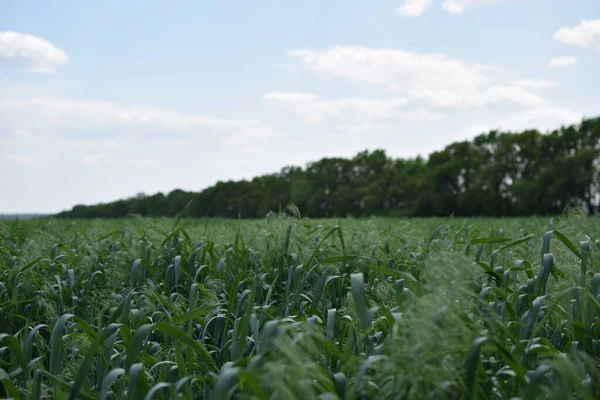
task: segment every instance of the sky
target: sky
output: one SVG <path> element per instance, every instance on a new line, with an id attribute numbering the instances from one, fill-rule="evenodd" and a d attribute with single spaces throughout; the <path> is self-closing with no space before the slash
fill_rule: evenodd
<path id="1" fill-rule="evenodd" d="M 407 158 L 431 153 L 453 142 L 468 139 L 492 129 L 516 131 L 533 128 L 545 131 L 600 115 L 600 0 L 354 0 L 158 1 L 146 0 L 106 1 L 0 0 L 0 213 L 57 212 L 79 204 L 106 202 L 139 194 L 167 193 L 176 188 L 199 191 L 221 180 L 246 179 L 328 157 L 350 157 L 363 150 L 385 149 L 389 156 Z"/>

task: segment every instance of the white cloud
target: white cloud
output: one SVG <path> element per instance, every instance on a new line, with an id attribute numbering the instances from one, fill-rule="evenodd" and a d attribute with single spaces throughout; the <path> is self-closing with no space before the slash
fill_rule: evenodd
<path id="1" fill-rule="evenodd" d="M 290 53 L 310 69 L 317 72 L 325 72 L 354 81 L 360 81 L 387 86 L 391 90 L 405 93 L 410 100 L 418 100 L 435 107 L 482 107 L 492 103 L 507 102 L 522 106 L 540 106 L 546 103 L 543 98 L 528 90 L 527 84 L 512 84 L 496 83 L 489 73 L 496 69 L 493 67 L 448 57 L 443 54 L 414 53 L 398 49 L 375 49 L 362 47 L 338 46 L 323 51 L 309 50 L 297 50 Z M 331 105 L 327 103 L 315 105 L 319 110 Z M 372 106 L 383 107 L 383 104 L 376 103 Z"/>
<path id="2" fill-rule="evenodd" d="M 480 93 L 474 95 L 473 103 L 477 106 L 484 106 L 490 103 L 505 101 L 526 107 L 538 107 L 546 104 L 546 100 L 540 96 L 527 90 L 521 86 L 506 86 L 498 85 L 489 88 Z"/>
<path id="3" fill-rule="evenodd" d="M 267 101 L 281 108 L 299 115 L 308 123 L 321 123 L 327 120 L 332 121 L 343 121 L 349 118 L 353 120 L 368 120 L 399 119 L 410 118 L 414 111 L 402 110 L 409 101 L 404 97 L 394 97 L 378 99 L 356 98 L 346 98 L 331 100 L 324 100 L 315 94 L 298 92 L 269 92 L 264 97 Z M 424 117 L 415 113 L 415 117 Z"/>
<path id="4" fill-rule="evenodd" d="M 542 131 L 554 129 L 558 128 L 562 124 L 566 125 L 579 123 L 583 116 L 581 113 L 566 108 L 560 107 L 549 106 L 547 107 L 537 107 L 525 110 L 507 118 L 499 127 L 516 131 L 528 129 L 537 129 Z"/>
<path id="5" fill-rule="evenodd" d="M 293 50 L 290 55 L 297 58 L 309 69 L 319 72 L 327 72 L 340 77 L 352 80 L 384 85 L 395 91 L 404 91 L 410 93 L 433 90 L 448 91 L 458 93 L 470 93 L 489 81 L 484 73 L 490 67 L 457 59 L 449 58 L 439 53 L 418 53 L 397 49 L 377 49 L 353 46 L 336 46 L 324 51 L 308 50 Z"/>
<path id="6" fill-rule="evenodd" d="M 507 102 L 522 106 L 539 106 L 547 103 L 543 98 L 536 94 L 531 92 L 520 86 L 508 86 L 497 85 L 488 88 L 457 96 L 456 92 L 448 91 L 443 91 L 434 89 L 426 91 L 420 91 L 413 96 L 418 99 L 423 100 L 432 105 L 438 107 L 457 107 L 466 108 L 483 107 L 493 103 Z"/>
<path id="7" fill-rule="evenodd" d="M 204 128 L 212 129 L 240 140 L 262 140 L 278 135 L 274 130 L 259 120 L 244 120 L 222 119 L 200 114 L 186 114 L 174 110 L 139 104 L 129 104 L 92 100 L 80 100 L 51 97 L 41 97 L 24 99 L 4 98 L 0 97 L 0 109 L 25 111 L 34 114 L 37 119 L 42 119 L 50 125 L 87 128 L 91 125 L 119 125 L 160 126 L 164 128 L 179 129 Z"/>
<path id="8" fill-rule="evenodd" d="M 56 67 L 66 63 L 68 59 L 68 55 L 62 50 L 58 48 L 50 42 L 40 37 L 11 31 L 0 32 L 0 60 L 13 61 L 26 64 L 29 71 L 34 72 L 54 72 Z"/>
<path id="9" fill-rule="evenodd" d="M 600 50 L 600 19 L 594 20 L 581 20 L 579 24 L 572 28 L 565 27 L 557 30 L 554 36 L 555 39 L 565 44 L 578 46 L 584 48 L 588 47 Z"/>
<path id="10" fill-rule="evenodd" d="M 463 12 L 468 8 L 475 5 L 489 5 L 494 3 L 498 3 L 505 0 L 445 0 L 442 4 L 442 8 L 446 11 L 452 14 L 459 14 Z"/>
<path id="11" fill-rule="evenodd" d="M 88 154 L 83 154 L 80 159 L 81 162 L 85 164 L 96 164 L 105 159 L 106 157 L 106 153 L 90 153 Z"/>
<path id="12" fill-rule="evenodd" d="M 8 159 L 12 162 L 16 164 L 23 165 L 27 165 L 31 164 L 32 160 L 33 159 L 29 156 L 17 154 L 8 154 Z"/>
<path id="13" fill-rule="evenodd" d="M 92 140 L 70 139 L 61 139 L 56 142 L 60 145 L 63 146 L 80 151 L 85 150 L 96 149 L 117 150 L 121 148 L 121 144 L 115 141 L 109 140 Z"/>
<path id="14" fill-rule="evenodd" d="M 579 123 L 583 117 L 582 113 L 577 112 L 567 108 L 550 106 L 544 107 L 535 107 L 524 110 L 502 118 L 498 118 L 497 122 L 486 124 L 475 124 L 467 126 L 462 132 L 464 137 L 470 137 L 493 130 L 497 130 L 518 132 L 528 129 L 536 129 L 542 132 L 555 129 L 562 125 L 569 125 Z"/>
<path id="15" fill-rule="evenodd" d="M 386 130 L 391 129 L 390 125 L 382 123 L 369 123 L 365 124 L 359 124 L 343 125 L 337 126 L 337 129 L 341 131 L 353 134 L 361 134 L 377 132 L 382 132 Z"/>
<path id="16" fill-rule="evenodd" d="M 30 139 L 32 135 L 31 134 L 27 129 L 21 128 L 19 129 L 15 129 L 13 133 L 15 137 L 20 138 L 18 139 L 26 140 Z"/>
<path id="17" fill-rule="evenodd" d="M 487 133 L 492 130 L 497 128 L 492 127 L 491 125 L 481 124 L 472 124 L 474 125 L 469 125 L 464 128 L 461 133 L 462 135 L 461 140 L 467 140 L 479 135 Z"/>
<path id="18" fill-rule="evenodd" d="M 268 128 L 257 128 L 246 129 L 230 135 L 225 139 L 225 143 L 229 145 L 236 146 L 245 146 L 253 144 L 262 143 L 266 142 L 277 137 L 278 136 L 277 132 L 272 129 Z"/>
<path id="19" fill-rule="evenodd" d="M 444 0 L 442 4 L 442 9 L 452 14 L 459 14 L 464 12 L 468 8 L 477 5 L 489 5 L 501 2 L 506 0 Z M 396 9 L 396 13 L 400 15 L 412 17 L 418 17 L 432 4 L 433 0 L 404 0 L 404 4 Z"/>
<path id="20" fill-rule="evenodd" d="M 533 89 L 552 88 L 556 86 L 555 82 L 546 80 L 520 80 L 517 82 L 517 86 L 528 89 Z"/>
<path id="21" fill-rule="evenodd" d="M 396 12 L 401 15 L 413 17 L 416 17 L 422 14 L 431 4 L 433 0 L 404 0 L 404 4 L 395 10 Z"/>
<path id="22" fill-rule="evenodd" d="M 138 160 L 132 160 L 131 159 L 130 164 L 136 167 L 147 168 L 154 168 L 158 166 L 159 164 L 157 160 L 151 159 L 140 159 Z"/>
<path id="23" fill-rule="evenodd" d="M 564 67 L 572 65 L 576 63 L 577 59 L 574 57 L 568 56 L 564 56 L 566 57 L 557 57 L 553 58 L 548 62 L 547 66 L 551 68 Z"/>
<path id="24" fill-rule="evenodd" d="M 372 99 L 355 98 L 335 99 L 324 99 L 313 93 L 281 92 L 270 92 L 264 98 L 279 107 L 298 115 L 308 123 L 321 123 L 330 130 L 343 132 L 354 140 L 366 137 L 386 143 L 394 143 L 392 138 L 400 132 L 412 133 L 411 140 L 422 140 L 423 155 L 447 143 L 494 129 L 512 130 L 516 131 L 533 128 L 542 130 L 553 129 L 562 124 L 578 123 L 583 115 L 571 109 L 555 106 L 546 95 L 542 96 L 538 91 L 555 87 L 555 82 L 542 79 L 526 79 L 496 67 L 449 57 L 443 54 L 424 54 L 395 49 L 374 49 L 362 47 L 338 46 L 324 50 L 307 49 L 294 51 L 289 54 L 297 58 L 304 67 L 316 73 L 324 73 L 353 82 L 368 83 L 385 87 L 397 96 Z"/>

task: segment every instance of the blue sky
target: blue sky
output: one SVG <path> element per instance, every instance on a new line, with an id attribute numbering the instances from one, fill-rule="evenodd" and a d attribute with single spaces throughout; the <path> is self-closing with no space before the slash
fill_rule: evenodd
<path id="1" fill-rule="evenodd" d="M 55 212 L 77 204 L 103 202 L 143 193 L 167 192 L 175 188 L 198 191 L 220 180 L 248 178 L 328 156 L 351 156 L 364 149 L 382 148 L 395 158 L 425 155 L 457 140 L 464 140 L 490 129 L 522 130 L 526 128 L 551 129 L 600 114 L 600 2 L 594 0 L 486 0 L 274 1 L 154 1 L 45 1 L 0 1 L 0 212 Z"/>

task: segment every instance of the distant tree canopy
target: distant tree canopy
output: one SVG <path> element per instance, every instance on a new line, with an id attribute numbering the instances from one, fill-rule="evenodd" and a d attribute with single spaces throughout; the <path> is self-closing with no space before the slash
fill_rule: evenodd
<path id="1" fill-rule="evenodd" d="M 285 167 L 281 172 L 257 177 L 251 180 L 220 182 L 198 193 L 175 190 L 168 194 L 142 195 L 106 204 L 87 206 L 79 205 L 56 216 L 66 218 L 123 217 L 133 213 L 148 216 L 174 216 L 181 212 L 189 217 L 206 217 L 257 218 L 291 204 L 296 205 L 303 215 L 311 217 L 362 216 L 444 216 L 452 214 L 459 216 L 511 216 L 561 214 L 567 206 L 582 206 L 591 213 L 600 213 L 600 117 L 584 120 L 578 125 L 564 127 L 544 135 L 535 129 L 517 133 L 505 133 L 494 131 L 478 136 L 471 141 L 456 142 L 430 155 L 428 159 L 392 159 L 382 150 L 362 152 L 352 158 L 325 158 L 304 167 Z"/>

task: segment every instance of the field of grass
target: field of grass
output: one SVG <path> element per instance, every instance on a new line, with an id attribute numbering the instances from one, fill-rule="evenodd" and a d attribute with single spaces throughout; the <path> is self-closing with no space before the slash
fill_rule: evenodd
<path id="1" fill-rule="evenodd" d="M 598 219 L 574 215 L 560 218 L 498 219 L 375 219 L 309 220 L 279 217 L 253 221 L 148 219 L 0 222 L 0 397 L 25 398 L 139 399 L 194 398 L 218 399 L 379 399 L 430 398 L 451 399 L 572 398 L 593 399 L 600 398 L 600 277 L 598 260 L 600 225 Z"/>

